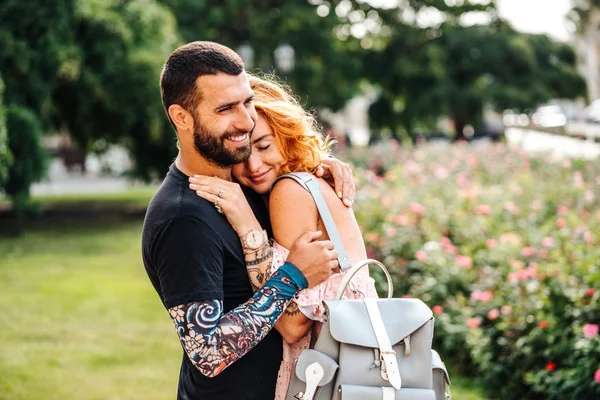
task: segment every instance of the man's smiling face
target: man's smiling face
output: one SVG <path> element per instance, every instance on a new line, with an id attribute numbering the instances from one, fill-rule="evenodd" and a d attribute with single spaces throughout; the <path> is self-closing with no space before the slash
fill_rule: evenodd
<path id="1" fill-rule="evenodd" d="M 228 167 L 247 160 L 251 153 L 250 136 L 257 119 L 257 115 L 252 102 L 253 96 L 246 74 L 244 72 L 235 76 L 222 73 L 200 76 L 196 82 L 196 88 L 201 91 L 202 99 L 193 113 L 194 123 L 194 145 L 199 154 L 219 167 Z"/>

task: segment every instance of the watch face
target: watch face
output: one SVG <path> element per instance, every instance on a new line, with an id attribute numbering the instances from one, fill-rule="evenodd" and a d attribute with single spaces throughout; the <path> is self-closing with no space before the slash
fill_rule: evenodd
<path id="1" fill-rule="evenodd" d="M 246 241 L 248 247 L 251 248 L 257 248 L 262 244 L 264 240 L 263 235 L 261 231 L 253 230 L 248 233 Z"/>

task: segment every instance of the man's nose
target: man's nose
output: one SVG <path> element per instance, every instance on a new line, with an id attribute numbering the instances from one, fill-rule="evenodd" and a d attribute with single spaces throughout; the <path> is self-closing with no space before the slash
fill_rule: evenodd
<path id="1" fill-rule="evenodd" d="M 255 111 L 253 107 L 251 108 L 242 107 L 239 113 L 238 119 L 236 124 L 236 128 L 241 131 L 251 132 L 254 127 L 257 116 Z"/>

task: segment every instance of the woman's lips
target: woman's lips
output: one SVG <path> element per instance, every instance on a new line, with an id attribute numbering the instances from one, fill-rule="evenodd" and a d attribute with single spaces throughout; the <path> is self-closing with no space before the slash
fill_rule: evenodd
<path id="1" fill-rule="evenodd" d="M 272 170 L 270 169 L 262 173 L 250 176 L 249 179 L 252 183 L 257 184 L 263 183 L 265 181 L 266 175 Z"/>

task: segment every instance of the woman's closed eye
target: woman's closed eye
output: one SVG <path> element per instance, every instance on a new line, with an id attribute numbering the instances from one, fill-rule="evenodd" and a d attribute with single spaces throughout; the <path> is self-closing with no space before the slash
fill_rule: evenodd
<path id="1" fill-rule="evenodd" d="M 256 146 L 256 149 L 259 151 L 263 151 L 267 150 L 270 146 L 272 144 L 268 144 L 266 145 L 260 146 Z"/>

